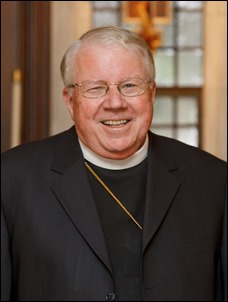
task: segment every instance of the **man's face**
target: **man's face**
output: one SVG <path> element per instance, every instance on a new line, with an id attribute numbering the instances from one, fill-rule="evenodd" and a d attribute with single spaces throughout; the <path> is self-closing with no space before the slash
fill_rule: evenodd
<path id="1" fill-rule="evenodd" d="M 107 94 L 102 97 L 93 99 L 84 97 L 81 93 L 79 87 L 72 88 L 71 95 L 66 88 L 63 91 L 63 96 L 75 125 L 76 131 L 80 139 L 86 146 L 99 155 L 106 158 L 115 159 L 123 159 L 129 157 L 139 149 L 145 141 L 146 135 L 150 126 L 152 118 L 154 97 L 156 88 L 154 83 L 152 90 L 150 85 L 146 85 L 145 92 L 141 95 L 133 97 L 127 97 L 122 95 L 118 90 L 116 85 L 111 85 Z M 144 67 L 141 56 L 126 49 L 119 46 L 101 46 L 96 44 L 92 45 L 83 46 L 74 63 L 75 74 L 74 83 L 81 83 L 88 80 L 102 80 L 108 83 L 116 83 L 125 78 L 140 78 L 146 81 L 148 80 L 148 76 Z"/>

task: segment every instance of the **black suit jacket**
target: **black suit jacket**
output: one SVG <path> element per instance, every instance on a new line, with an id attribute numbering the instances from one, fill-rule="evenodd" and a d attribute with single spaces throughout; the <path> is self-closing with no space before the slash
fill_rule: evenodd
<path id="1" fill-rule="evenodd" d="M 60 134 L 39 142 L 30 143 L 11 150 L 2 155 L 2 286 L 2 300 L 62 301 L 102 301 L 115 299 L 115 283 L 103 231 L 90 185 L 81 150 L 73 127 Z M 149 141 L 147 186 L 142 238 L 142 293 L 145 301 L 197 301 L 226 300 L 226 238 L 225 213 L 226 163 L 198 149 L 168 138 L 149 133 Z"/>

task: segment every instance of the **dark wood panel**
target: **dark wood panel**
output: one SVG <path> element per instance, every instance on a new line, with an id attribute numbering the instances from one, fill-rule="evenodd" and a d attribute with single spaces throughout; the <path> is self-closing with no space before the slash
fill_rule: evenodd
<path id="1" fill-rule="evenodd" d="M 17 68 L 19 63 L 18 58 L 18 39 L 17 39 L 19 31 L 18 22 L 18 14 L 17 5 L 16 1 L 2 1 L 1 4 L 1 152 L 2 152 L 10 148 L 11 124 L 11 112 L 12 84 L 13 70 Z"/>
<path id="2" fill-rule="evenodd" d="M 23 34 L 22 40 L 24 40 L 21 51 L 24 55 L 21 62 L 23 79 L 23 110 L 22 141 L 25 142 L 44 138 L 48 136 L 49 130 L 49 81 L 50 74 L 49 70 L 50 40 L 50 12 L 49 1 L 21 1 L 21 26 Z"/>
<path id="3" fill-rule="evenodd" d="M 21 141 L 22 143 L 47 137 L 49 133 L 49 104 L 50 100 L 49 95 L 50 59 L 49 61 L 50 51 L 50 1 L 2 1 L 1 4 L 1 102 L 1 150 L 2 152 L 10 148 L 11 120 L 12 82 L 13 71 L 17 68 L 21 69 L 22 79 L 22 122 Z"/>

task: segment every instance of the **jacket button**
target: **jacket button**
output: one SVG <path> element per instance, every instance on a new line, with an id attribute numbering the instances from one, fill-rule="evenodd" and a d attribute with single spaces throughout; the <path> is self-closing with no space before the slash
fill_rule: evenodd
<path id="1" fill-rule="evenodd" d="M 109 301 L 115 301 L 116 297 L 116 294 L 113 292 L 109 292 L 106 296 L 106 300 Z"/>

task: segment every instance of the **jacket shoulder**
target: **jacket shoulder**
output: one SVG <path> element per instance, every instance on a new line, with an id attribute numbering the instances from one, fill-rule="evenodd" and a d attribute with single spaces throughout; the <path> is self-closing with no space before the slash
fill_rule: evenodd
<path id="1" fill-rule="evenodd" d="M 191 168 L 195 167 L 195 169 L 200 168 L 222 169 L 222 170 L 226 171 L 227 167 L 227 162 L 201 149 L 197 147 L 192 146 L 182 142 L 175 139 L 166 137 L 152 133 L 150 133 L 150 145 L 154 153 L 160 160 L 164 161 L 168 161 L 172 158 L 178 165 L 183 167 L 193 169 Z"/>
<path id="2" fill-rule="evenodd" d="M 8 167 L 12 166 L 16 167 L 15 164 L 21 166 L 24 162 L 27 166 L 30 162 L 33 166 L 37 162 L 38 165 L 41 160 L 47 161 L 54 156 L 56 150 L 60 144 L 65 141 L 71 141 L 76 139 L 75 131 L 72 126 L 72 128 L 57 134 L 51 136 L 41 140 L 33 141 L 19 145 L 2 153 L 1 156 L 1 163 L 3 168 L 6 164 Z"/>

